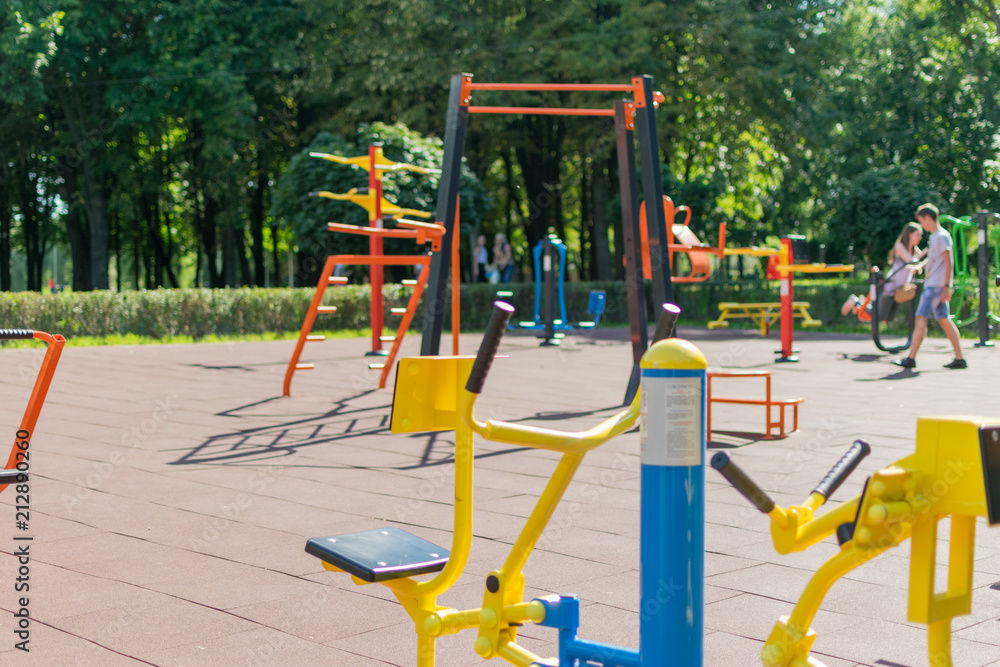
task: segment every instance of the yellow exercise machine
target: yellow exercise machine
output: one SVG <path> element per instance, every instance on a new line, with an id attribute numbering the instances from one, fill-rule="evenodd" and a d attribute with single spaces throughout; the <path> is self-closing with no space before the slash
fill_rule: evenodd
<path id="1" fill-rule="evenodd" d="M 699 530 L 684 521 L 704 523 L 704 400 L 705 357 L 690 343 L 673 339 L 654 344 L 643 357 L 643 388 L 629 407 L 585 432 L 565 432 L 476 418 L 474 408 L 513 308 L 498 301 L 477 357 L 420 357 L 399 360 L 391 423 L 393 433 L 455 430 L 455 467 L 454 526 L 450 551 L 395 527 L 309 540 L 305 551 L 322 559 L 325 569 L 350 573 L 357 585 L 378 582 L 390 589 L 413 620 L 417 637 L 417 666 L 434 666 L 436 638 L 466 630 L 476 630 L 475 652 L 485 659 L 501 658 L 517 666 L 578 664 L 631 667 L 662 664 L 666 653 L 657 642 L 669 642 L 674 664 L 686 667 L 701 666 L 704 550 Z M 659 623 L 658 631 L 641 632 L 641 651 L 577 639 L 580 605 L 576 597 L 551 595 L 525 602 L 523 568 L 586 453 L 635 426 L 646 407 L 639 398 L 645 393 L 655 397 L 666 409 L 679 400 L 670 414 L 688 416 L 669 427 L 673 438 L 661 437 L 663 415 L 642 417 L 643 469 L 648 457 L 684 457 L 683 462 L 656 463 L 643 472 L 643 484 L 682 474 L 686 480 L 688 504 L 673 498 L 685 495 L 685 483 L 672 482 L 673 494 L 651 483 L 660 505 L 687 518 L 675 522 L 694 546 L 683 550 L 674 548 L 679 538 L 664 527 L 667 521 L 656 522 L 658 537 L 675 555 L 649 559 L 644 575 L 680 577 L 676 573 L 664 574 L 663 563 L 678 564 L 690 584 L 690 595 L 661 603 L 662 612 L 642 615 L 642 623 Z M 473 432 L 488 440 L 559 452 L 563 455 L 502 566 L 486 575 L 482 607 L 464 610 L 437 605 L 437 598 L 455 584 L 467 563 L 472 541 Z M 517 643 L 518 628 L 528 621 L 560 629 L 560 658 L 540 658 Z M 680 309 L 666 304 L 657 329 L 656 340 L 668 338 Z M 437 572 L 430 580 L 416 581 L 413 576 Z"/>
<path id="2" fill-rule="evenodd" d="M 974 543 L 977 517 L 986 517 L 990 526 L 1000 524 L 1000 420 L 956 417 L 928 417 L 917 420 L 916 452 L 871 475 L 859 496 L 818 517 L 815 512 L 869 452 L 869 446 L 859 439 L 801 506 L 780 507 L 722 452 L 715 453 L 710 464 L 771 520 L 771 535 L 776 550 L 782 554 L 801 551 L 836 533 L 841 550 L 816 571 L 790 615 L 780 617 L 762 651 L 762 663 L 768 667 L 822 667 L 822 663 L 809 654 L 816 635 L 809 626 L 832 583 L 865 562 L 911 538 L 909 582 L 908 621 L 927 624 L 930 666 L 951 667 L 951 619 L 971 612 Z M 935 593 L 935 571 L 939 521 L 951 517 L 947 591 Z"/>

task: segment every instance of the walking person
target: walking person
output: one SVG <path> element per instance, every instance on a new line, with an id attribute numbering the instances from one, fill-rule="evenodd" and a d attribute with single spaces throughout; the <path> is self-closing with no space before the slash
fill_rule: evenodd
<path id="1" fill-rule="evenodd" d="M 918 305 L 912 343 L 908 356 L 891 362 L 904 368 L 915 368 L 917 352 L 927 333 L 928 321 L 931 317 L 935 318 L 947 336 L 954 350 L 955 356 L 954 360 L 944 366 L 950 369 L 967 369 L 967 363 L 962 354 L 958 329 L 950 319 L 949 304 L 953 287 L 953 246 L 951 237 L 938 221 L 938 210 L 933 204 L 923 204 L 917 210 L 916 217 L 922 228 L 930 234 L 926 252 L 926 270 L 923 291 Z"/>

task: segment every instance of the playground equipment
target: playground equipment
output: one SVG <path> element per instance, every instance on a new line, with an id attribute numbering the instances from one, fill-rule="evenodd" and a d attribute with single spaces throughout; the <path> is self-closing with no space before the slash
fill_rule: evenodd
<path id="1" fill-rule="evenodd" d="M 777 362 L 797 362 L 798 358 L 793 354 L 794 322 L 793 277 L 795 273 L 840 273 L 853 271 L 853 265 L 832 265 L 817 263 L 795 264 L 796 257 L 805 257 L 805 238 L 800 236 L 786 236 L 781 239 L 781 249 L 776 257 L 776 261 L 769 261 L 768 277 L 779 280 L 779 286 L 781 309 L 781 348 Z"/>
<path id="2" fill-rule="evenodd" d="M 515 328 L 541 331 L 542 346 L 556 346 L 565 335 L 561 332 L 577 329 L 589 329 L 596 326 L 596 321 L 570 323 L 567 317 L 565 301 L 565 274 L 567 253 L 565 244 L 554 235 L 550 235 L 536 245 L 533 251 L 533 259 L 535 282 L 535 304 L 533 320 L 517 322 Z M 603 311 L 603 299 L 596 317 Z M 598 310 L 591 303 L 591 312 Z M 555 311 L 558 304 L 558 317 Z"/>
<path id="3" fill-rule="evenodd" d="M 499 658 L 523 667 L 534 665 L 645 667 L 667 664 L 689 667 L 703 664 L 705 358 L 692 344 L 668 338 L 680 309 L 666 304 L 655 335 L 657 340 L 642 357 L 641 391 L 628 408 L 587 431 L 572 433 L 476 418 L 475 405 L 513 308 L 498 301 L 475 362 L 467 357 L 419 357 L 400 360 L 392 416 L 393 433 L 456 430 L 454 530 L 450 551 L 399 529 L 380 529 L 353 534 L 310 539 L 305 550 L 322 559 L 326 570 L 350 572 L 356 584 L 378 582 L 390 588 L 415 623 L 418 667 L 434 666 L 436 638 L 469 629 L 477 632 L 474 648 L 483 659 Z M 579 639 L 579 601 L 576 597 L 552 595 L 523 602 L 524 582 L 523 568 L 586 453 L 641 423 L 641 596 L 640 647 L 636 650 Z M 487 440 L 561 452 L 562 457 L 501 568 L 487 574 L 482 607 L 465 610 L 439 606 L 436 599 L 456 582 L 468 559 L 472 536 L 472 496 L 473 432 Z M 543 659 L 517 644 L 518 628 L 527 621 L 559 629 L 559 660 Z M 682 582 L 682 595 L 664 595 L 664 582 Z M 412 576 L 437 571 L 433 579 L 417 582 Z M 459 384 L 468 376 L 464 390 Z"/>
<path id="4" fill-rule="evenodd" d="M 710 256 L 715 255 L 721 260 L 726 254 L 726 223 L 721 223 L 719 229 L 719 241 L 718 246 L 703 244 L 689 227 L 691 216 L 691 208 L 683 205 L 675 208 L 670 197 L 664 196 L 663 201 L 667 235 L 667 243 L 671 270 L 676 269 L 674 262 L 674 254 L 679 253 L 687 256 L 691 269 L 690 274 L 683 276 L 672 275 L 671 280 L 675 283 L 685 283 L 704 282 L 711 276 L 712 270 Z M 640 229 L 643 265 L 643 277 L 648 280 L 652 279 L 652 271 L 649 247 L 649 235 L 645 200 L 640 207 Z M 682 212 L 686 214 L 683 223 L 676 223 L 676 216 Z"/>
<path id="5" fill-rule="evenodd" d="M 708 323 L 708 328 L 712 329 L 729 326 L 729 319 L 749 319 L 758 325 L 761 336 L 767 337 L 771 327 L 781 319 L 781 303 L 769 302 L 746 303 L 730 302 L 720 302 L 718 306 L 720 313 L 719 318 Z M 810 302 L 796 301 L 792 303 L 793 318 L 801 319 L 803 327 L 818 327 L 822 325 L 821 321 L 813 318 L 809 312 Z"/>
<path id="6" fill-rule="evenodd" d="M 752 371 L 707 372 L 707 417 L 706 438 L 711 441 L 712 433 L 712 403 L 752 405 L 757 405 L 765 407 L 765 426 L 764 439 L 772 439 L 771 430 L 777 428 L 779 432 L 779 437 L 785 437 L 788 433 L 798 431 L 798 406 L 804 402 L 804 398 L 784 399 L 772 399 L 771 371 L 765 370 Z M 765 378 L 765 399 L 731 398 L 719 397 L 713 393 L 713 379 L 730 378 Z M 792 407 L 793 417 L 793 426 L 790 432 L 786 430 L 785 421 L 785 407 Z M 779 411 L 778 419 L 774 421 L 772 407 L 777 407 Z"/>
<path id="7" fill-rule="evenodd" d="M 979 305 L 978 312 L 963 320 L 959 319 L 965 302 L 975 295 L 982 297 L 988 294 L 989 251 L 993 248 L 995 270 L 1000 273 L 1000 229 L 994 228 L 991 233 L 988 226 L 991 221 L 1000 220 L 1000 214 L 981 211 L 972 216 L 963 216 L 959 218 L 943 214 L 939 216 L 939 222 L 948 226 L 953 241 L 954 283 L 951 302 L 952 306 L 952 318 L 957 326 L 962 327 L 977 321 L 979 325 L 979 341 L 976 346 L 992 346 L 988 336 L 994 322 L 1000 322 L 1000 318 L 989 312 L 988 297 L 978 299 Z M 973 277 L 969 268 L 966 235 L 976 229 L 978 245 L 977 257 L 978 261 L 978 280 Z"/>
<path id="8" fill-rule="evenodd" d="M 974 544 L 977 517 L 985 517 L 991 526 L 1000 524 L 1000 429 L 997 420 L 954 417 L 918 418 L 915 453 L 871 475 L 859 496 L 818 517 L 814 514 L 869 452 L 868 443 L 858 440 L 802 505 L 781 508 L 724 453 L 715 453 L 710 464 L 763 513 L 771 516 L 771 533 L 775 549 L 782 554 L 803 550 L 836 533 L 841 550 L 817 570 L 789 616 L 781 616 L 760 654 L 765 667 L 822 667 L 822 663 L 809 654 L 817 635 L 809 627 L 825 595 L 835 581 L 881 553 L 912 539 L 907 620 L 928 625 L 929 663 L 935 667 L 951 667 L 951 618 L 971 613 Z M 939 522 L 950 517 L 950 541 L 946 592 L 936 592 L 935 581 Z"/>
<path id="9" fill-rule="evenodd" d="M 0 493 L 11 483 L 22 483 L 28 480 L 29 461 L 28 451 L 33 433 L 66 340 L 62 335 L 51 335 L 44 332 L 27 329 L 0 329 L 0 340 L 41 340 L 47 344 L 47 350 L 41 364 L 29 399 L 4 469 L 0 471 Z"/>
<path id="10" fill-rule="evenodd" d="M 444 143 L 444 158 L 434 220 L 446 228 L 444 243 L 448 244 L 455 233 L 454 221 L 462 156 L 470 114 L 528 114 L 605 117 L 614 119 L 622 210 L 624 254 L 629 264 L 626 277 L 633 364 L 624 404 L 630 404 L 639 386 L 639 362 L 648 345 L 645 290 L 641 266 L 638 182 L 635 154 L 636 140 L 639 146 L 643 190 L 653 223 L 649 229 L 653 303 L 673 302 L 668 245 L 655 114 L 656 106 L 664 97 L 653 90 L 652 76 L 636 76 L 626 84 L 473 83 L 472 74 L 458 74 L 451 79 Z M 630 99 L 615 101 L 611 108 L 576 108 L 477 106 L 471 105 L 473 94 L 479 91 L 516 91 L 604 93 L 626 93 Z M 439 353 L 444 314 L 441 309 L 425 309 L 421 356 L 435 355 Z M 442 253 L 433 257 L 428 285 L 429 297 L 434 302 L 443 302 L 448 286 L 449 255 Z"/>
<path id="11" fill-rule="evenodd" d="M 911 346 L 915 324 L 916 306 L 919 300 L 919 291 L 907 304 L 907 315 L 908 331 L 906 339 L 897 345 L 888 344 L 882 341 L 881 322 L 892 320 L 899 306 L 892 295 L 884 295 L 884 286 L 891 282 L 897 272 L 909 269 L 914 265 L 920 264 L 921 259 L 899 267 L 885 275 L 876 265 L 870 269 L 870 287 L 865 299 L 858 307 L 857 316 L 859 321 L 870 323 L 874 345 L 880 350 L 893 355 L 906 350 Z M 921 283 L 917 282 L 918 290 Z"/>
<path id="12" fill-rule="evenodd" d="M 336 313 L 336 306 L 323 306 L 324 291 L 331 285 L 346 284 L 347 278 L 332 275 L 338 265 L 366 265 L 370 267 L 372 349 L 368 355 L 386 356 L 385 362 L 369 364 L 369 369 L 381 370 L 378 387 L 384 388 L 394 360 L 412 320 L 430 274 L 431 255 L 441 251 L 444 226 L 405 219 L 403 214 L 429 218 L 429 213 L 399 207 L 385 199 L 382 192 L 382 172 L 404 170 L 426 174 L 434 171 L 418 166 L 390 161 L 382 154 L 382 145 L 369 146 L 368 155 L 349 158 L 322 153 L 311 153 L 311 156 L 364 169 L 368 172 L 369 184 L 367 188 L 352 188 L 348 193 L 338 194 L 322 191 L 314 194 L 326 198 L 349 201 L 366 209 L 369 214 L 369 227 L 328 222 L 328 230 L 335 232 L 369 236 L 370 255 L 332 255 L 327 258 L 284 378 L 283 394 L 290 397 L 292 377 L 297 370 L 314 370 L 315 364 L 299 362 L 306 343 L 324 341 L 325 336 L 311 334 L 317 315 Z M 383 282 L 383 266 L 399 266 L 422 266 L 417 279 L 402 281 L 412 291 L 406 307 L 389 309 L 391 314 L 402 318 L 394 336 L 382 336 L 384 323 Z M 430 255 L 383 255 L 384 238 L 410 238 L 419 245 L 430 244 Z M 386 218 L 396 221 L 397 228 L 389 229 L 382 227 Z M 453 346 L 457 346 L 457 323 L 453 328 Z M 388 353 L 381 348 L 384 342 L 393 343 Z M 457 309 L 458 292 L 453 295 L 453 309 Z M 457 235 L 451 252 L 457 254 Z"/>
<path id="13" fill-rule="evenodd" d="M 797 362 L 798 358 L 794 354 L 793 346 L 794 332 L 794 320 L 797 313 L 803 318 L 805 326 L 815 326 L 818 321 L 813 319 L 808 313 L 809 302 L 794 302 L 793 277 L 795 273 L 840 273 L 853 271 L 854 266 L 850 264 L 800 263 L 808 260 L 805 245 L 805 237 L 790 235 L 782 238 L 780 248 L 776 249 L 751 247 L 725 249 L 725 255 L 747 255 L 768 258 L 766 278 L 779 281 L 780 301 L 775 303 L 742 304 L 744 307 L 753 306 L 758 310 L 750 317 L 770 323 L 770 309 L 778 308 L 780 312 L 781 350 L 775 352 L 779 355 L 776 362 Z M 725 304 L 731 307 L 739 304 Z M 717 319 L 716 326 L 722 326 Z"/>

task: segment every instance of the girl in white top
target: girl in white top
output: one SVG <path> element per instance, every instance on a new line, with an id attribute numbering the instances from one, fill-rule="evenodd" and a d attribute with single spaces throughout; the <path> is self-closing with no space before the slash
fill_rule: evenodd
<path id="1" fill-rule="evenodd" d="M 912 281 L 915 272 L 922 267 L 910 264 L 926 255 L 927 249 L 918 250 L 917 246 L 922 238 L 923 231 L 920 225 L 914 222 L 910 222 L 905 225 L 888 256 L 889 270 L 886 275 L 889 279 L 883 287 L 882 296 L 884 300 L 879 302 L 879 312 L 884 317 L 888 315 L 897 289 Z M 842 307 L 842 314 L 846 316 L 851 313 L 857 313 L 864 301 L 858 295 L 851 295 Z"/>

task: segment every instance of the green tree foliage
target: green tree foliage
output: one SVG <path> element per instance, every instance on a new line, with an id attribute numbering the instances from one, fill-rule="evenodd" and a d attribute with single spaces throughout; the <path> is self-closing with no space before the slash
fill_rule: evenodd
<path id="1" fill-rule="evenodd" d="M 41 288 L 45 253 L 56 243 L 69 243 L 76 289 L 276 283 L 282 251 L 295 247 L 318 256 L 359 242 L 323 232 L 327 219 L 364 222 L 362 209 L 306 196 L 313 189 L 343 190 L 365 178 L 303 155 L 303 146 L 362 154 L 375 137 L 385 142 L 387 156 L 438 165 L 450 76 L 465 71 L 486 82 L 626 83 L 636 74 L 651 74 L 664 98 L 657 115 L 665 191 L 678 203 L 692 206 L 694 228 L 710 240 L 722 220 L 743 238 L 798 232 L 842 250 L 847 242 L 880 258 L 889 232 L 910 218 L 906 197 L 935 200 L 955 215 L 1000 207 L 1000 14 L 996 0 L 684 0 L 669 3 L 638 0 L 478 0 L 458 3 L 441 0 L 276 0 L 159 2 L 152 0 L 8 0 L 0 14 L 0 289 L 11 289 L 11 254 L 26 257 L 28 287 Z M 621 226 L 613 127 L 608 119 L 476 114 L 468 127 L 462 206 L 465 236 L 505 231 L 524 270 L 533 244 L 551 228 L 566 239 L 582 277 L 608 279 L 621 272 Z M 475 105 L 610 107 L 614 94 L 475 91 Z M 432 210 L 436 178 L 394 174 L 386 187 L 404 205 Z M 871 212 L 895 185 L 915 190 L 895 194 L 888 218 Z"/>
<path id="2" fill-rule="evenodd" d="M 854 179 L 841 197 L 831 224 L 831 238 L 843 248 L 851 245 L 871 258 L 872 263 L 881 265 L 905 224 L 914 220 L 917 207 L 924 203 L 943 204 L 944 200 L 914 168 L 894 167 L 873 168 Z"/>
<path id="3" fill-rule="evenodd" d="M 331 234 L 327 229 L 328 222 L 368 226 L 368 211 L 354 203 L 315 196 L 321 190 L 343 195 L 353 188 L 368 187 L 368 174 L 363 168 L 340 164 L 310 156 L 313 152 L 349 157 L 367 155 L 369 145 L 382 144 L 386 159 L 436 170 L 440 168 L 443 154 L 440 140 L 421 136 L 400 123 L 392 125 L 377 122 L 362 125 L 350 140 L 324 132 L 317 135 L 310 145 L 290 160 L 288 168 L 278 181 L 272 207 L 272 217 L 290 226 L 301 250 L 314 255 L 366 253 L 367 238 L 346 234 Z M 402 207 L 434 213 L 439 175 L 401 170 L 384 174 L 383 193 L 388 200 Z M 487 207 L 485 192 L 479 180 L 467 169 L 463 169 L 460 191 L 462 221 L 475 225 L 480 223 Z M 416 251 L 411 241 L 388 240 L 385 247 L 388 254 L 408 254 Z"/>

